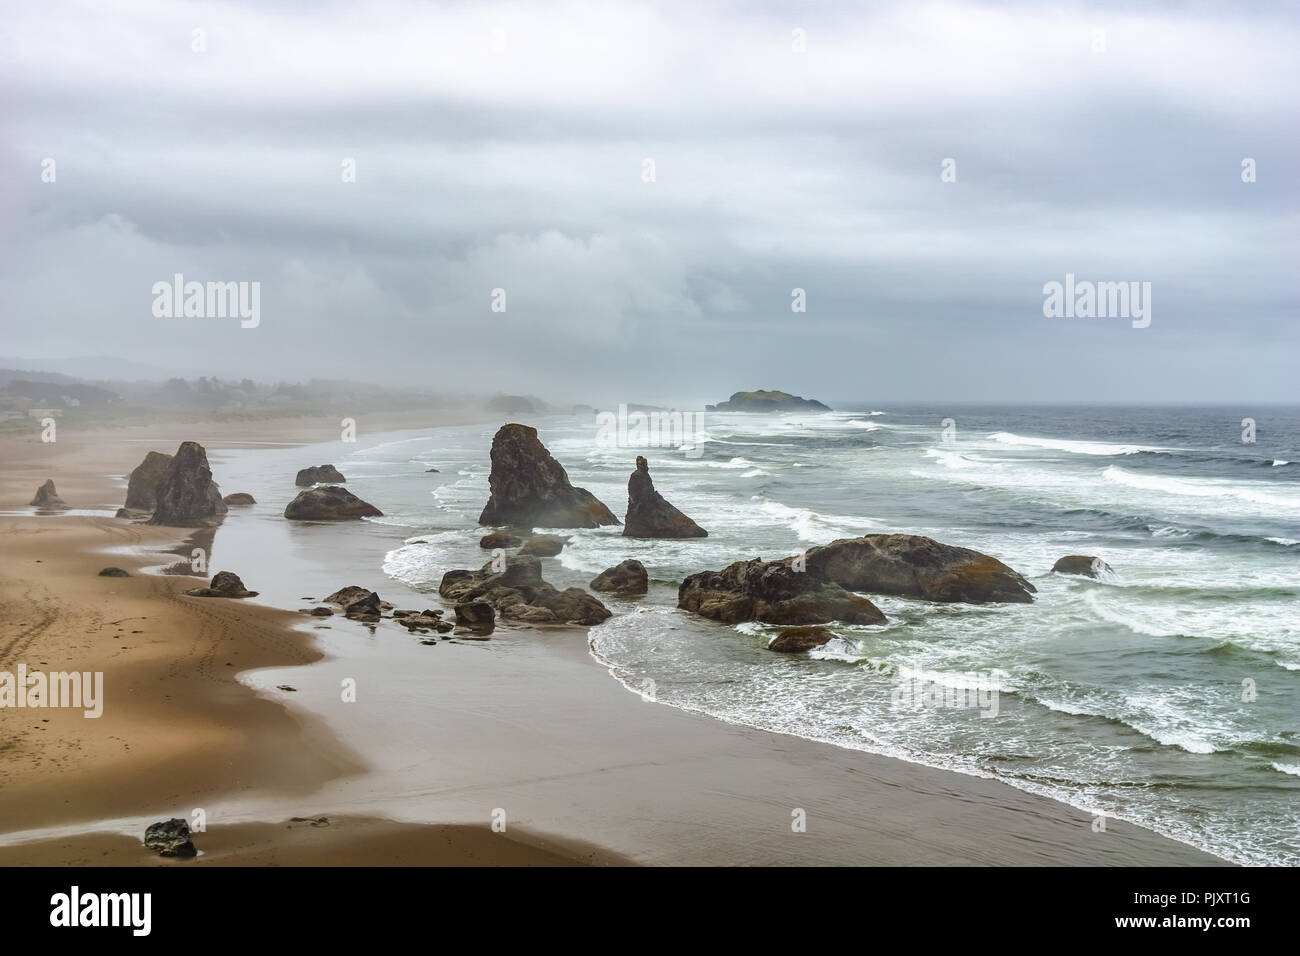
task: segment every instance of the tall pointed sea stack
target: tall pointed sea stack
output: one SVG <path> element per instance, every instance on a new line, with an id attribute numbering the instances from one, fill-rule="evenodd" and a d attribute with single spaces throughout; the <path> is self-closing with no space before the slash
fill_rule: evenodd
<path id="1" fill-rule="evenodd" d="M 644 457 L 638 456 L 636 460 L 636 469 L 630 476 L 628 486 L 628 506 L 623 535 L 636 538 L 677 538 L 706 537 L 709 533 L 678 509 L 666 501 L 655 488 L 648 472 L 648 463 Z"/>
<path id="2" fill-rule="evenodd" d="M 182 527 L 207 524 L 219 521 L 226 513 L 228 509 L 212 476 L 204 448 L 196 442 L 188 441 L 182 443 L 168 465 L 166 473 L 157 488 L 155 511 L 148 524 Z"/>
<path id="3" fill-rule="evenodd" d="M 519 424 L 505 424 L 495 434 L 491 450 L 490 499 L 479 517 L 479 524 L 518 527 L 590 528 L 621 524 L 611 511 L 588 491 L 572 486 L 564 469 L 550 454 L 538 438 L 536 428 Z"/>

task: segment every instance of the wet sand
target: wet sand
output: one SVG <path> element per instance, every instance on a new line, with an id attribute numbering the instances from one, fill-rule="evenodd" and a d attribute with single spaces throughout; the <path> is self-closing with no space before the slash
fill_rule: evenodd
<path id="1" fill-rule="evenodd" d="M 297 613 L 246 602 L 178 597 L 196 578 L 138 574 L 163 560 L 140 549 L 174 547 L 183 533 L 100 516 L 0 517 L 0 669 L 15 661 L 106 672 L 105 717 L 90 721 L 71 711 L 0 710 L 0 863 L 159 862 L 140 848 L 137 836 L 148 822 L 204 808 L 210 828 L 195 840 L 213 863 L 360 863 L 413 862 L 507 862 L 491 853 L 553 854 L 567 860 L 656 864 L 1115 865 L 1213 865 L 1223 861 L 1135 826 L 1109 819 L 1105 833 L 1093 832 L 1091 815 L 999 783 L 729 724 L 643 701 L 616 681 L 587 652 L 585 630 L 573 628 L 501 629 L 487 642 L 422 645 L 391 621 L 371 629 L 336 617 L 321 632 Z M 224 442 L 312 440 L 302 421 L 222 429 L 163 427 L 152 445 L 123 440 L 145 435 L 62 436 L 55 447 L 0 439 L 0 508 L 20 508 L 47 476 L 72 506 L 116 508 L 125 491 L 107 476 L 128 472 L 151 446 L 167 451 L 189 436 L 215 450 Z M 322 595 L 327 581 L 384 580 L 369 551 L 397 533 L 376 528 L 366 554 L 321 546 L 319 580 L 301 583 L 291 560 L 273 591 Z M 402 606 L 433 600 L 384 581 L 383 596 Z M 284 829 L 290 816 L 323 816 L 345 825 Z M 338 688 L 345 677 L 358 682 L 358 703 L 340 705 Z M 112 563 L 133 572 L 132 578 L 97 578 L 96 571 Z M 321 423 L 317 436 L 337 438 L 336 422 Z M 508 821 L 505 834 L 490 829 L 497 817 Z M 126 545 L 136 556 L 101 551 Z M 223 493 L 259 490 L 223 485 Z M 354 527 L 335 540 L 356 540 Z"/>

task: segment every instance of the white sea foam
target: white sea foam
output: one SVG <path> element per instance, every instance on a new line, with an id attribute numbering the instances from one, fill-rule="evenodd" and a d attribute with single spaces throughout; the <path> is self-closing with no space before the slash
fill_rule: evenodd
<path id="1" fill-rule="evenodd" d="M 1032 447 L 1098 456 L 1132 455 L 1142 452 L 1154 452 L 1171 450 L 1157 447 L 1101 442 L 1026 437 L 1006 432 L 998 432 L 988 436 L 991 440 L 1007 445 L 1022 447 Z"/>
<path id="2" fill-rule="evenodd" d="M 1101 474 L 1105 480 L 1131 488 L 1180 496 L 1222 498 L 1232 498 L 1253 503 L 1300 511 L 1300 498 L 1217 479 L 1203 479 L 1177 478 L 1163 475 L 1135 473 L 1115 465 L 1110 465 Z"/>

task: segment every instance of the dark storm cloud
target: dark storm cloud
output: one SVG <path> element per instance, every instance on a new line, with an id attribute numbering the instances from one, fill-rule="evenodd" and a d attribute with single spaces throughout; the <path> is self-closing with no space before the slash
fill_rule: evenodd
<path id="1" fill-rule="evenodd" d="M 1294 399 L 1297 241 L 1295 19 L 1284 7 L 1147 9 L 1030 5 L 474 5 L 394 2 L 329 6 L 206 4 L 48 5 L 14 14 L 4 29 L 0 294 L 8 305 L 6 352 L 32 358 L 115 353 L 193 374 L 289 378 L 334 375 L 591 400 L 709 401 L 738 387 L 782 387 L 835 399 Z M 1133 330 L 1124 320 L 1044 319 L 1042 286 L 1071 272 L 1095 280 L 1151 281 L 1153 325 Z M 150 288 L 180 271 L 190 280 L 260 280 L 263 320 L 256 330 L 218 319 L 155 319 Z M 791 289 L 807 290 L 808 312 L 791 313 Z M 1258 183 L 1241 182 L 1242 158 L 1257 160 Z M 509 296 L 505 315 L 488 310 L 494 288 Z M 955 159 L 957 182 L 940 182 L 941 161 Z M 806 30 L 807 53 L 792 53 L 792 30 Z M 57 161 L 57 182 L 41 182 L 43 159 Z M 342 182 L 341 163 L 356 160 L 357 182 Z M 655 182 L 642 181 L 643 159 L 655 160 Z"/>

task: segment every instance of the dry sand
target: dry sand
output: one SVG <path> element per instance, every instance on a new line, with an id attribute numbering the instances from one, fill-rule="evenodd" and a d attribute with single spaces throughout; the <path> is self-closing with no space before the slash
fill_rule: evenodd
<path id="1" fill-rule="evenodd" d="M 139 574 L 140 568 L 164 562 L 138 549 L 175 547 L 184 533 L 101 516 L 36 517 L 0 516 L 0 670 L 15 665 L 105 672 L 106 714 L 96 721 L 70 710 L 0 710 L 0 864 L 157 862 L 131 837 L 103 832 L 104 821 L 166 818 L 195 805 L 231 808 L 196 841 L 210 863 L 329 864 L 633 862 L 659 864 L 1217 864 L 1217 859 L 1135 826 L 1109 820 L 1106 834 L 1093 833 L 1087 813 L 994 782 L 728 724 L 641 701 L 621 687 L 587 654 L 584 632 L 570 629 L 502 630 L 487 645 L 444 645 L 421 680 L 419 711 L 378 711 L 345 726 L 306 707 L 314 684 L 336 686 L 336 661 L 322 660 L 299 615 L 243 602 L 178 597 L 195 578 Z M 0 509 L 22 508 L 48 476 L 72 507 L 114 510 L 125 494 L 119 481 L 150 447 L 169 450 L 186 437 L 216 448 L 238 442 L 305 442 L 338 438 L 332 419 L 60 435 L 52 446 L 31 437 L 0 439 Z M 241 670 L 293 667 L 303 704 L 292 709 L 235 681 Z M 421 760 L 372 761 L 340 742 L 416 738 L 429 738 Z M 487 813 L 495 806 L 511 808 L 509 837 L 491 832 Z M 14 833 L 55 829 L 37 842 L 14 842 Z M 126 568 L 131 578 L 97 578 L 106 564 Z M 807 833 L 791 831 L 793 809 L 807 812 Z M 332 825 L 287 824 L 289 816 L 322 817 Z M 373 423 L 372 431 L 418 422 Z M 417 424 L 440 424 L 426 413 Z"/>

